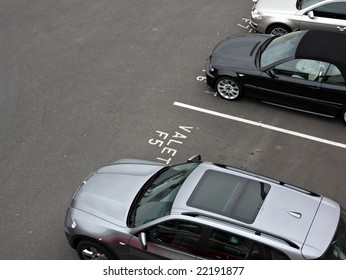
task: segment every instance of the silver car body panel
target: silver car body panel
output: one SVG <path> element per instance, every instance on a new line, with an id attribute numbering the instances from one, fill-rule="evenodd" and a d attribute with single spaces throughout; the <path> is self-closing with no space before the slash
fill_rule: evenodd
<path id="1" fill-rule="evenodd" d="M 147 161 L 133 160 L 122 160 L 101 168 L 92 174 L 81 186 L 79 190 L 74 197 L 72 201 L 72 207 L 86 212 L 117 225 L 121 227 L 126 227 L 126 217 L 132 202 L 144 183 L 159 170 L 163 168 L 164 164 L 155 163 Z"/>
<path id="2" fill-rule="evenodd" d="M 339 221 L 340 215 L 340 205 L 337 203 L 325 197 L 323 199 L 309 231 L 304 245 L 302 249 L 302 253 L 306 259 L 313 259 L 317 255 L 322 255 L 326 252 L 320 249 L 322 248 L 328 248 L 332 241 Z M 325 238 L 321 238 L 322 235 Z"/>
<path id="3" fill-rule="evenodd" d="M 154 174 L 166 165 L 159 163 L 147 161 L 125 159 L 101 168 L 90 175 L 81 185 L 74 196 L 65 218 L 65 232 L 68 240 L 72 247 L 76 248 L 78 240 L 86 238 L 98 241 L 111 250 L 119 258 L 125 259 L 133 257 L 131 253 L 132 247 L 137 256 L 147 255 L 143 250 L 138 238 L 140 232 L 160 222 L 175 219 L 183 219 L 225 230 L 271 246 L 286 253 L 291 259 L 308 259 L 319 258 L 327 249 L 335 233 L 340 213 L 340 206 L 336 202 L 301 189 L 284 184 L 270 178 L 210 162 L 202 162 L 191 172 L 182 185 L 174 201 L 170 214 L 136 227 L 130 228 L 127 224 L 127 218 L 134 199 L 142 187 Z M 188 206 L 187 201 L 204 173 L 210 169 L 235 175 L 269 184 L 271 187 L 255 220 L 251 225 L 218 214 Z M 172 249 L 167 248 L 166 258 L 175 258 L 176 253 L 168 253 Z M 157 255 L 149 258 L 161 257 Z M 189 215 L 193 212 L 197 215 Z"/>
<path id="4" fill-rule="evenodd" d="M 346 1 L 338 1 L 332 0 L 322 1 L 301 10 L 296 9 L 296 0 L 274 1 L 276 0 L 258 0 L 252 8 L 251 17 L 251 24 L 252 28 L 261 33 L 266 33 L 266 31 L 271 25 L 278 24 L 283 24 L 287 26 L 292 30 L 298 29 L 302 30 L 315 29 L 331 31 L 344 31 L 344 27 L 346 26 L 346 20 L 342 20 L 329 18 L 317 17 L 310 18 L 308 14 L 309 12 L 322 5 L 335 2 L 346 2 Z M 262 14 L 262 19 L 255 18 L 253 14 L 254 9 Z"/>
<path id="5" fill-rule="evenodd" d="M 306 192 L 279 185 L 273 181 L 265 181 L 265 179 L 260 177 L 259 180 L 275 186 L 271 189 L 265 200 L 257 217 L 251 227 L 261 231 L 273 233 L 272 234 L 292 241 L 301 248 L 304 244 L 322 200 L 322 196 L 308 195 Z M 196 184 L 206 171 L 212 169 L 231 173 L 229 174 L 239 175 L 239 173 L 231 170 L 226 171 L 209 162 L 203 162 L 200 166 L 195 169 L 186 180 L 177 196 L 172 208 L 172 214 L 181 214 L 185 212 L 198 212 L 207 215 L 211 214 L 207 211 L 186 206 L 186 202 L 192 193 Z M 336 226 L 335 221 L 327 220 L 323 220 L 323 227 L 335 230 Z M 229 218 L 228 221 L 246 226 L 248 225 Z M 212 215 L 223 220 L 227 220 L 224 216 L 213 213 Z M 243 178 L 254 179 L 252 175 L 242 174 Z M 328 239 L 332 239 L 334 232 L 327 232 Z M 314 247 L 314 243 L 310 244 L 305 244 L 306 247 Z M 296 213 L 301 217 L 297 218 L 290 213 Z M 320 212 L 323 212 L 329 206 L 325 206 Z M 321 226 L 319 218 L 316 227 Z M 276 199 L 283 196 L 286 199 Z M 328 245 L 323 248 L 326 250 Z"/>

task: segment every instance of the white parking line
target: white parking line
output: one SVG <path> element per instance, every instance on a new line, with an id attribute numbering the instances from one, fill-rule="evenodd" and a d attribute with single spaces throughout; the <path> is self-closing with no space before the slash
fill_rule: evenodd
<path id="1" fill-rule="evenodd" d="M 346 149 L 346 144 L 336 142 L 317 137 L 289 130 L 261 123 L 233 116 L 202 108 L 182 103 L 178 102 L 174 102 L 174 105 L 177 106 L 192 110 L 197 111 L 211 115 L 212 115 L 235 121 L 240 122 L 259 127 L 279 132 L 295 136 L 326 144 L 334 146 L 341 148 Z"/>

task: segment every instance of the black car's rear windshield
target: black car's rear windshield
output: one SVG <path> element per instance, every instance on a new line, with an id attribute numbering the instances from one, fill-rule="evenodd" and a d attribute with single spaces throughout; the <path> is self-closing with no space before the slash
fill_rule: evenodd
<path id="1" fill-rule="evenodd" d="M 270 185 L 260 182 L 226 173 L 213 170 L 207 170 L 204 174 L 194 190 L 187 203 L 187 205 L 193 207 L 223 215 L 247 223 L 253 223 L 264 201 L 264 200 L 270 189 Z"/>

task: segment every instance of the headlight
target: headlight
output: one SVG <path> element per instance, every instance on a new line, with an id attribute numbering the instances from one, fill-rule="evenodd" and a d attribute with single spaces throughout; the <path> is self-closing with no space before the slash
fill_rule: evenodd
<path id="1" fill-rule="evenodd" d="M 263 14 L 256 9 L 255 8 L 252 12 L 251 10 L 251 15 L 253 19 L 261 20 L 263 16 Z"/>
<path id="2" fill-rule="evenodd" d="M 71 208 L 69 207 L 67 210 L 65 218 L 65 228 L 68 227 L 66 228 L 71 228 L 73 229 L 77 227 L 76 221 L 72 218 L 71 212 Z"/>
<path id="3" fill-rule="evenodd" d="M 72 229 L 76 228 L 77 225 L 74 219 L 72 217 L 71 219 L 71 228 L 74 228 Z"/>

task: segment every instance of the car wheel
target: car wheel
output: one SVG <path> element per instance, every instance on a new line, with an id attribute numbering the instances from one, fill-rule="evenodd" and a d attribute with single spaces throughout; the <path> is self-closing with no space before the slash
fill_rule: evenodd
<path id="1" fill-rule="evenodd" d="M 101 245 L 95 242 L 87 240 L 80 241 L 77 247 L 77 252 L 80 259 L 85 260 L 108 260 L 115 259 L 115 258 L 110 251 Z"/>
<path id="2" fill-rule="evenodd" d="M 234 78 L 228 77 L 222 77 L 217 80 L 216 85 L 216 90 L 219 95 L 223 98 L 229 100 L 235 100 L 239 99 L 242 95 L 243 91 L 238 81 L 237 82 Z"/>
<path id="3" fill-rule="evenodd" d="M 280 36 L 288 33 L 291 32 L 291 29 L 284 25 L 278 24 L 274 24 L 268 28 L 266 33 L 271 34 L 275 36 Z"/>
<path id="4" fill-rule="evenodd" d="M 342 112 L 342 119 L 345 125 L 346 125 L 346 110 L 345 108 Z"/>

